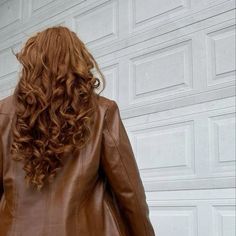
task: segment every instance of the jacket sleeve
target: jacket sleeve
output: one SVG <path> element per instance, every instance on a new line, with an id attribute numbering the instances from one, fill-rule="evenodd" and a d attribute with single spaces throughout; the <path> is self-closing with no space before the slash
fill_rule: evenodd
<path id="1" fill-rule="evenodd" d="M 106 112 L 104 120 L 101 163 L 109 183 L 115 195 L 121 212 L 128 226 L 132 236 L 154 236 L 155 234 L 149 216 L 149 210 L 143 185 L 138 168 L 131 145 L 130 141 L 120 116 L 120 112 L 117 104 L 113 99 L 111 102 Z"/>

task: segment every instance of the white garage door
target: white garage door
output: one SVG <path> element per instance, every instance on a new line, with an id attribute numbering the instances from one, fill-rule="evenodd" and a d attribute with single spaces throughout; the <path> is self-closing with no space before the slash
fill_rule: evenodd
<path id="1" fill-rule="evenodd" d="M 52 25 L 64 25 L 69 27 L 79 35 L 85 42 L 101 66 L 107 81 L 107 87 L 102 94 L 116 100 L 119 105 L 122 117 L 131 141 L 144 183 L 152 221 L 158 236 L 235 236 L 234 222 L 235 218 L 234 200 L 235 172 L 235 2 L 227 0 L 91 0 L 29 0 L 0 0 L 0 98 L 11 94 L 17 81 L 18 66 L 14 57 L 11 53 L 11 48 L 17 49 L 32 33 Z"/>

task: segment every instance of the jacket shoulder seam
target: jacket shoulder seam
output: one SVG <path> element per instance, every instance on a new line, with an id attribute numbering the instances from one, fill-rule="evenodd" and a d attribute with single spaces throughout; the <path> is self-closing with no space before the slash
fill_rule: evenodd
<path id="1" fill-rule="evenodd" d="M 106 121 L 107 114 L 110 108 L 113 104 L 114 103 L 113 100 L 109 100 L 106 104 L 106 108 L 104 117 Z"/>

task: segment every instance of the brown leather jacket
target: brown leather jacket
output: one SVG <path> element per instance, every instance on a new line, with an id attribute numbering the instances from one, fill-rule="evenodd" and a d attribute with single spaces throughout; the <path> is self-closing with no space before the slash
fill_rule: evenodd
<path id="1" fill-rule="evenodd" d="M 69 157 L 63 168 L 50 186 L 40 193 L 25 187 L 24 178 L 24 173 L 21 162 L 16 162 L 10 159 L 9 149 L 11 141 L 11 122 L 14 114 L 13 95 L 0 100 L 0 223 L 0 236 L 122 236 L 154 236 L 154 231 L 149 218 L 149 211 L 143 186 L 130 142 L 120 116 L 120 112 L 116 102 L 100 95 L 96 96 L 98 106 L 92 139 L 81 152 L 79 158 Z"/>

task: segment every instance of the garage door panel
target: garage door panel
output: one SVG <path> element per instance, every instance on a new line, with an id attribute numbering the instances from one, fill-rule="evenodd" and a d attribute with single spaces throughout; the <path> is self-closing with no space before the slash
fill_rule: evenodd
<path id="1" fill-rule="evenodd" d="M 234 224 L 235 220 L 235 193 L 234 189 L 208 190 L 197 190 L 187 191 L 183 190 L 177 191 L 170 191 L 146 192 L 147 201 L 149 205 L 151 220 L 156 227 L 155 228 L 156 235 L 164 236 L 169 235 L 177 236 L 182 235 L 191 235 L 214 236 L 235 236 L 235 230 Z"/>
<path id="2" fill-rule="evenodd" d="M 150 27 L 149 28 L 163 25 L 174 21 L 179 23 L 181 18 L 185 17 L 197 15 L 198 13 L 211 7 L 219 5 L 223 3 L 227 2 L 227 0 L 212 1 L 211 0 L 207 1 L 179 0 L 170 1 L 172 0 L 165 1 L 167 0 L 149 0 L 145 1 L 139 0 L 129 0 L 130 18 L 130 31 L 135 32 L 141 30 L 146 27 Z M 146 8 L 146 11 L 142 10 Z"/>
<path id="3" fill-rule="evenodd" d="M 74 16 L 73 18 L 75 22 L 75 27 L 82 40 L 89 46 L 93 46 L 99 44 L 97 43 L 102 43 L 110 41 L 118 38 L 118 10 L 117 1 L 109 1 L 100 5 L 95 8 L 77 16 Z"/>
<path id="4" fill-rule="evenodd" d="M 215 84 L 224 83 L 230 82 L 235 80 L 235 63 L 236 65 L 235 58 L 235 28 L 234 24 L 229 26 L 220 28 L 216 30 L 212 31 L 206 33 L 207 53 L 207 64 L 208 82 L 208 86 L 211 86 Z"/>
<path id="5" fill-rule="evenodd" d="M 189 184 L 189 180 L 195 181 L 194 186 L 201 188 L 203 181 L 212 183 L 212 178 L 222 178 L 221 187 L 224 187 L 225 181 L 227 181 L 227 177 L 235 177 L 235 118 L 234 99 L 232 98 L 222 105 L 222 101 L 209 102 L 205 104 L 185 107 L 185 109 L 178 109 L 172 110 L 172 114 L 168 111 L 160 113 L 153 113 L 149 116 L 147 115 L 138 119 L 132 118 L 124 120 L 134 151 L 139 168 L 143 179 L 146 183 L 151 182 L 153 190 L 156 182 L 157 186 L 167 183 L 174 185 L 173 181 L 179 181 L 181 188 L 188 188 Z"/>
<path id="6" fill-rule="evenodd" d="M 225 175 L 234 174 L 235 168 L 235 112 L 230 113 L 223 113 L 223 112 L 217 115 L 209 117 L 209 146 L 210 162 L 211 162 L 210 166 L 210 170 L 213 175 Z"/>
<path id="7" fill-rule="evenodd" d="M 110 64 L 118 63 L 120 72 L 118 77 L 120 94 L 118 101 L 123 109 L 129 110 L 135 107 L 139 107 L 166 102 L 175 104 L 175 106 L 181 106 L 178 102 L 177 97 L 182 104 L 181 98 L 188 97 L 197 96 L 196 100 L 211 100 L 212 93 L 217 97 L 220 88 L 229 88 L 235 86 L 235 81 L 234 76 L 235 70 L 233 66 L 234 61 L 233 50 L 234 37 L 235 33 L 232 29 L 233 20 L 228 21 L 216 26 L 198 30 L 193 33 L 176 38 L 176 35 L 167 34 L 164 43 L 160 37 L 155 41 L 146 42 L 128 49 L 126 48 L 120 50 L 115 57 L 111 54 L 99 58 L 100 64 L 104 67 Z M 217 58 L 213 59 L 213 54 L 217 54 L 218 58 L 224 55 L 225 64 L 229 64 L 229 67 L 224 66 L 218 67 L 218 71 L 224 70 L 224 78 L 220 76 L 216 78 L 209 78 L 209 71 L 213 72 L 214 63 L 219 66 L 219 62 L 216 63 Z M 213 36 L 213 31 L 224 35 L 222 40 L 218 40 L 218 48 L 214 49 L 209 49 L 209 35 Z M 227 46 L 224 42 L 224 39 L 229 39 Z M 229 94 L 232 92 L 226 92 L 225 95 Z M 219 98 L 223 97 L 220 93 Z"/>

